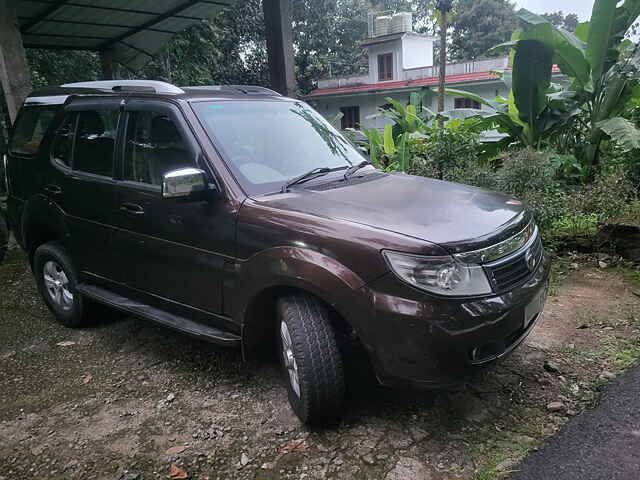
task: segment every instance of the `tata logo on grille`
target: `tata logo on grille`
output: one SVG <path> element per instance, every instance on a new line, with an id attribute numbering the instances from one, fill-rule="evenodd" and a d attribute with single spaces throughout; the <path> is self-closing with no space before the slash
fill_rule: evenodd
<path id="1" fill-rule="evenodd" d="M 533 250 L 533 248 L 529 248 L 526 253 L 525 256 L 525 262 L 529 271 L 533 271 L 536 265 L 536 259 Z"/>

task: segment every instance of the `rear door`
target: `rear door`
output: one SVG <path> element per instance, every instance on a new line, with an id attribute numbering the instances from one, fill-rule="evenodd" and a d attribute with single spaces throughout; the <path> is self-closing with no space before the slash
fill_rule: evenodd
<path id="1" fill-rule="evenodd" d="M 186 167 L 195 167 L 205 170 L 213 183 L 213 175 L 202 155 L 200 147 L 178 107 L 168 102 L 139 100 L 127 102 L 123 158 L 118 189 L 118 207 L 116 239 L 116 252 L 119 278 L 135 293 L 142 293 L 153 299 L 170 304 L 174 303 L 216 314 L 222 312 L 221 292 L 223 267 L 226 256 L 217 253 L 234 239 L 235 213 L 226 208 L 225 200 L 220 197 L 203 200 L 181 199 L 164 199 L 161 194 L 162 176 L 169 171 Z M 222 327 L 229 326 L 221 319 Z"/>
<path id="2" fill-rule="evenodd" d="M 74 262 L 81 271 L 98 279 L 109 279 L 113 277 L 111 242 L 116 210 L 116 183 L 114 179 L 114 170 L 118 130 L 120 121 L 120 99 L 79 99 L 66 108 L 64 118 L 57 127 L 50 148 L 50 161 L 53 166 L 53 173 L 45 180 L 44 191 L 64 212 L 70 234 L 69 247 Z"/>
<path id="3" fill-rule="evenodd" d="M 5 174 L 6 178 L 8 211 L 9 223 L 19 237 L 21 233 L 19 228 L 24 202 L 40 191 L 42 185 L 38 184 L 42 158 L 46 153 L 42 145 L 56 115 L 61 109 L 62 105 L 24 105 L 21 110 L 12 129 L 6 155 Z"/>

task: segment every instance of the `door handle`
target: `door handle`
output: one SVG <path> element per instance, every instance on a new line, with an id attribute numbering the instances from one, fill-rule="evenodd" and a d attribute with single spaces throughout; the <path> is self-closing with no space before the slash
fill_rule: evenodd
<path id="1" fill-rule="evenodd" d="M 120 208 L 120 210 L 128 214 L 137 215 L 143 215 L 144 211 L 143 207 L 137 204 L 129 203 L 123 203 Z"/>
<path id="2" fill-rule="evenodd" d="M 62 193 L 62 189 L 58 186 L 53 184 L 49 184 L 44 187 L 45 192 L 50 193 L 48 194 L 58 195 Z"/>

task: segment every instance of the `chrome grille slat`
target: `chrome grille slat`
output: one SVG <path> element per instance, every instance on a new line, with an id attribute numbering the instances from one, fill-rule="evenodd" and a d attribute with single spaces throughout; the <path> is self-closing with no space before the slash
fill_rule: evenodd
<path id="1" fill-rule="evenodd" d="M 543 257 L 543 249 L 540 236 L 537 234 L 534 239 L 513 256 L 485 265 L 485 270 L 492 286 L 496 293 L 501 293 L 513 288 L 527 280 L 533 273 L 539 265 Z M 527 264 L 526 257 L 529 250 L 535 261 L 531 270 Z"/>

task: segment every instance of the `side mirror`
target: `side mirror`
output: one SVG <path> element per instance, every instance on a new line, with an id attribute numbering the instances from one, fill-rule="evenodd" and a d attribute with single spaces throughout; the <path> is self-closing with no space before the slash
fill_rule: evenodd
<path id="1" fill-rule="evenodd" d="M 170 171 L 163 176 L 162 187 L 162 198 L 173 198 L 188 197 L 195 193 L 207 190 L 207 185 L 204 171 L 199 169 L 189 167 Z"/>

